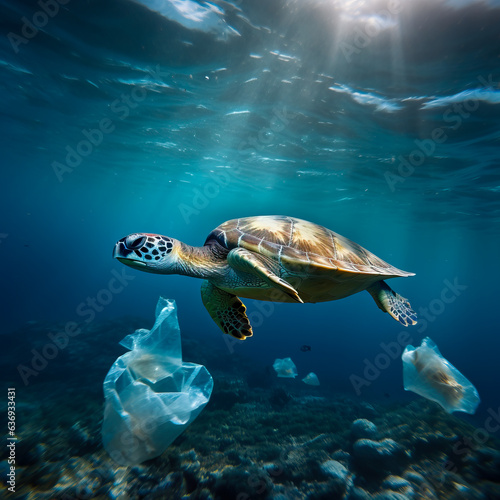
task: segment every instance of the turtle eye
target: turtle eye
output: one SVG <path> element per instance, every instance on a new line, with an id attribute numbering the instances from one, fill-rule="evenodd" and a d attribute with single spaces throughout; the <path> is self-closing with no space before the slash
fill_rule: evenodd
<path id="1" fill-rule="evenodd" d="M 141 248 L 147 239 L 146 237 L 142 236 L 136 237 L 138 236 L 130 236 L 125 239 L 125 244 L 127 248 L 131 250 L 135 250 Z"/>

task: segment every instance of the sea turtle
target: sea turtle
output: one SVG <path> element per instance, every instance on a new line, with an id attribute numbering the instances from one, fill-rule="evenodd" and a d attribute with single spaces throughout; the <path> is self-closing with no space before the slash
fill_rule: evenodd
<path id="1" fill-rule="evenodd" d="M 146 233 L 134 233 L 117 242 L 112 256 L 132 268 L 156 274 L 180 274 L 204 279 L 201 289 L 203 303 L 213 319 L 222 331 L 239 339 L 244 339 L 253 333 L 244 305 L 238 297 L 277 302 L 313 303 L 340 299 L 364 290 L 368 291 L 382 311 L 387 312 L 404 326 L 416 323 L 416 314 L 411 308 L 409 302 L 391 289 L 383 280 L 388 278 L 413 276 L 414 274 L 397 269 L 350 240 L 320 225 L 288 216 L 256 216 L 227 221 L 212 231 L 202 247 L 193 247 L 169 237 Z"/>

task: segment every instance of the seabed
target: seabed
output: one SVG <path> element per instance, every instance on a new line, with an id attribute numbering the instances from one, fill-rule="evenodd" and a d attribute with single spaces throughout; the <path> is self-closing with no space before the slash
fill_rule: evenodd
<path id="1" fill-rule="evenodd" d="M 103 414 L 102 382 L 113 361 L 124 351 L 117 342 L 145 323 L 143 319 L 125 318 L 121 320 L 92 324 L 80 335 L 71 339 L 66 347 L 24 388 L 17 374 L 17 365 L 30 362 L 31 350 L 41 349 L 47 341 L 47 334 L 62 329 L 64 325 L 33 323 L 5 338 L 5 347 L 0 361 L 16 388 L 16 493 L 9 492 L 5 480 L 8 466 L 6 457 L 0 464 L 2 482 L 0 497 L 29 500 L 78 499 L 138 499 L 249 500 L 253 499 L 364 500 L 444 499 L 484 500 L 500 498 L 500 442 L 492 436 L 485 442 L 473 439 L 475 428 L 461 419 L 446 413 L 436 404 L 419 398 L 408 404 L 397 403 L 375 404 L 343 396 L 321 387 L 311 387 L 293 380 L 278 379 L 270 367 L 256 370 L 253 362 L 234 353 L 230 358 L 183 334 L 183 359 L 206 365 L 216 382 L 211 400 L 201 414 L 160 457 L 133 467 L 122 467 L 113 462 L 102 447 L 100 434 Z"/>

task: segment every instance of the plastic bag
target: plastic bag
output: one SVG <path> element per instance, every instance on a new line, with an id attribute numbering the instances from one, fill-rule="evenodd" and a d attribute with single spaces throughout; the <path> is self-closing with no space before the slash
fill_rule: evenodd
<path id="1" fill-rule="evenodd" d="M 319 380 L 316 374 L 312 372 L 310 372 L 307 376 L 301 380 L 308 385 L 319 386 L 320 384 Z"/>
<path id="2" fill-rule="evenodd" d="M 106 400 L 102 430 L 102 438 L 104 447 L 113 459 L 121 465 L 133 465 L 158 456 L 177 438 L 198 415 L 209 400 L 213 386 L 213 379 L 204 366 L 183 362 L 182 357 L 180 333 L 177 318 L 175 301 L 160 297 L 156 309 L 156 320 L 152 330 L 140 329 L 124 338 L 120 343 L 131 351 L 119 357 L 109 371 L 104 381 L 103 387 Z"/>
<path id="3" fill-rule="evenodd" d="M 291 358 L 286 358 L 282 359 L 276 359 L 273 365 L 274 370 L 276 371 L 278 377 L 285 378 L 295 378 L 297 375 L 297 371 L 296 367 Z"/>
<path id="4" fill-rule="evenodd" d="M 406 347 L 402 355 L 403 367 L 404 388 L 420 395 L 439 404 L 449 413 L 456 411 L 461 411 L 474 414 L 480 401 L 477 391 L 470 381 L 466 378 L 450 363 L 442 356 L 435 343 L 428 337 L 422 340 L 421 347 L 416 348 L 410 345 Z"/>

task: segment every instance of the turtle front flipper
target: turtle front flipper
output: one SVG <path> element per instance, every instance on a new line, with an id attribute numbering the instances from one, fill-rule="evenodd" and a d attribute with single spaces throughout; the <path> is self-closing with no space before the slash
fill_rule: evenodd
<path id="1" fill-rule="evenodd" d="M 227 260 L 228 264 L 235 270 L 253 274 L 257 276 L 270 286 L 279 290 L 298 302 L 303 304 L 303 301 L 295 288 L 276 274 L 277 263 L 260 254 L 252 252 L 243 248 L 235 248 L 228 253 Z"/>
<path id="2" fill-rule="evenodd" d="M 232 335 L 234 337 L 242 340 L 253 335 L 252 329 L 246 313 L 246 307 L 239 298 L 218 288 L 208 281 L 204 280 L 202 284 L 201 289 L 202 301 L 210 315 L 215 322 L 224 333 Z"/>
<path id="3" fill-rule="evenodd" d="M 367 288 L 367 291 L 371 294 L 377 305 L 382 311 L 387 312 L 396 320 L 406 327 L 417 323 L 417 314 L 412 310 L 408 300 L 395 292 L 383 281 L 379 281 Z"/>

